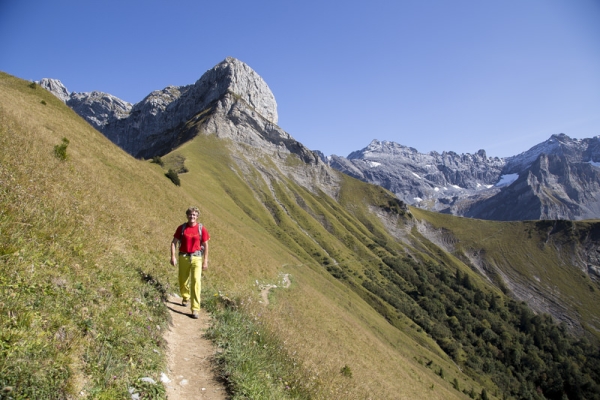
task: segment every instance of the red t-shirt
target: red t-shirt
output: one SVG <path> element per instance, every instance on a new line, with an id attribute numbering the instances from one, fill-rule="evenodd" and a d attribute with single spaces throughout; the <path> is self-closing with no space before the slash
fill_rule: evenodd
<path id="1" fill-rule="evenodd" d="M 200 250 L 204 243 L 208 241 L 210 237 L 208 232 L 204 226 L 202 226 L 202 233 L 201 238 L 199 233 L 198 224 L 192 227 L 186 224 L 182 237 L 182 230 L 180 225 L 175 232 L 174 237 L 175 238 L 180 241 L 180 246 L 179 251 L 183 253 L 193 253 Z"/>

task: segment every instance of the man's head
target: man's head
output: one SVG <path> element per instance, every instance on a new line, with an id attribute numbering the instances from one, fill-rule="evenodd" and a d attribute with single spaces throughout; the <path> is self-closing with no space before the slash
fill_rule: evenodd
<path id="1" fill-rule="evenodd" d="M 199 215 L 199 209 L 196 207 L 192 207 L 194 206 L 190 207 L 186 210 L 186 214 L 188 217 L 194 214 L 198 217 Z"/>

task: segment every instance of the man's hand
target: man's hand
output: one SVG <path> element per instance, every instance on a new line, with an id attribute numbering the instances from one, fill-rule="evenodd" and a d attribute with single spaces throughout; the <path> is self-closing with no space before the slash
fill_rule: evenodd
<path id="1" fill-rule="evenodd" d="M 170 262 L 172 266 L 176 266 L 177 264 L 177 259 L 176 254 L 177 246 L 179 241 L 175 238 L 173 238 L 170 248 L 171 248 L 171 260 Z"/>

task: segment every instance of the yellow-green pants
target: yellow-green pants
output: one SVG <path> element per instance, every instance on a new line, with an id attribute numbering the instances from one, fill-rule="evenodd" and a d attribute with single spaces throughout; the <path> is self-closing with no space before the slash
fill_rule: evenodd
<path id="1" fill-rule="evenodd" d="M 185 300 L 191 300 L 191 310 L 200 310 L 201 280 L 203 257 L 201 256 L 195 256 L 179 255 L 179 274 L 178 274 L 181 297 Z"/>

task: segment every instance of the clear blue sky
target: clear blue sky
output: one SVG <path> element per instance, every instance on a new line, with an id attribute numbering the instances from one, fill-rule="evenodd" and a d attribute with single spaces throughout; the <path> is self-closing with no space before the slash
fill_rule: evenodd
<path id="1" fill-rule="evenodd" d="M 471 153 L 483 148 L 492 156 L 513 156 L 561 131 L 576 139 L 600 135 L 600 0 L 523 0 L 255 1 L 148 0 L 100 1 L 60 1 L 0 0 L 0 70 L 31 81 L 46 77 L 60 79 L 71 92 L 103 91 L 135 104 L 155 89 L 194 83 L 206 71 L 230 55 L 242 60 L 266 80 L 277 100 L 280 126 L 310 149 L 345 156 L 368 145 L 372 139 L 389 140 L 427 152 L 432 150 Z"/>

